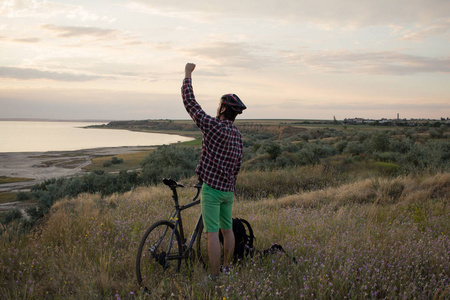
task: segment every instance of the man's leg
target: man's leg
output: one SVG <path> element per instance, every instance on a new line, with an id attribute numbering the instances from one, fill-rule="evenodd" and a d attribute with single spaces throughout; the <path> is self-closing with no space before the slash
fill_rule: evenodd
<path id="1" fill-rule="evenodd" d="M 208 253 L 210 264 L 211 274 L 215 276 L 218 276 L 220 272 L 220 259 L 221 253 L 219 237 L 219 233 L 217 232 L 206 232 L 208 248 Z"/>
<path id="2" fill-rule="evenodd" d="M 234 234 L 232 229 L 221 229 L 224 239 L 224 260 L 223 265 L 226 267 L 232 261 L 234 252 L 235 243 L 235 239 Z"/>

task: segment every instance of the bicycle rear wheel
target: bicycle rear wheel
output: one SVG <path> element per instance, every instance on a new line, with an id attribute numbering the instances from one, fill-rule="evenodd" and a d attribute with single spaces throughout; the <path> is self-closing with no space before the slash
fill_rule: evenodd
<path id="1" fill-rule="evenodd" d="M 181 238 L 178 230 L 174 228 L 174 224 L 168 221 L 158 221 L 149 228 L 143 236 L 138 249 L 136 260 L 136 273 L 139 284 L 144 288 L 146 292 L 150 292 L 150 288 L 157 288 L 164 278 L 179 272 L 181 264 L 183 250 Z"/>
<path id="2" fill-rule="evenodd" d="M 199 229 L 199 230 L 198 234 L 196 238 L 195 253 L 195 257 L 198 261 L 202 263 L 205 268 L 209 265 L 208 253 L 207 244 L 206 234 L 203 231 L 204 227 L 202 223 Z"/>

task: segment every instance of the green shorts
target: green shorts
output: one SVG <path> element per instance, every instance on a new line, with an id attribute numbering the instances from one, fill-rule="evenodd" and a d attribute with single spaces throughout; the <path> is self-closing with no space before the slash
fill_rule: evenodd
<path id="1" fill-rule="evenodd" d="M 203 222 L 206 232 L 218 232 L 219 228 L 224 229 L 232 229 L 232 205 L 234 196 L 232 192 L 228 192 L 220 191 L 210 187 L 205 183 L 203 183 L 201 193 L 201 207 L 203 218 Z"/>

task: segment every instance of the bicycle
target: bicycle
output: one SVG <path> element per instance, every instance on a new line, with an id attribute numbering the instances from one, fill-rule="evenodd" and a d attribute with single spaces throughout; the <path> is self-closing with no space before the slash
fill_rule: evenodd
<path id="1" fill-rule="evenodd" d="M 183 222 L 182 224 L 181 212 L 200 203 L 199 196 L 201 189 L 201 183 L 198 183 L 194 186 L 197 190 L 196 194 L 191 203 L 181 206 L 179 205 L 177 189 L 185 186 L 172 179 L 163 178 L 163 182 L 172 190 L 172 198 L 175 204 L 174 209 L 169 220 L 160 220 L 151 225 L 142 237 L 138 250 L 136 260 L 136 273 L 139 284 L 143 287 L 146 292 L 149 292 L 149 287 L 155 285 L 154 277 L 162 278 L 167 272 L 178 273 L 181 268 L 182 261 L 185 260 L 187 264 L 197 259 L 205 266 L 206 258 L 206 250 L 202 248 L 201 238 L 203 229 L 202 215 L 200 215 L 188 243 L 184 235 Z M 195 242 L 198 247 L 193 248 Z"/>

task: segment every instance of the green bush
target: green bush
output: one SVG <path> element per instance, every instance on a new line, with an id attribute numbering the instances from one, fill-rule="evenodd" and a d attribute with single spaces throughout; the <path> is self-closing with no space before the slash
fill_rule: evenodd
<path id="1" fill-rule="evenodd" d="M 345 140 L 343 140 L 338 142 L 337 142 L 335 146 L 335 147 L 339 153 L 343 153 L 343 152 L 347 146 L 348 144 L 349 143 Z"/>
<path id="2" fill-rule="evenodd" d="M 413 142 L 408 138 L 404 138 L 406 139 L 398 140 L 392 140 L 390 143 L 389 147 L 390 151 L 404 154 L 410 151 L 413 144 Z"/>
<path id="3" fill-rule="evenodd" d="M 274 142 L 268 146 L 268 147 L 266 151 L 269 155 L 272 160 L 275 160 L 281 153 L 281 148 L 279 144 Z"/>
<path id="4" fill-rule="evenodd" d="M 21 191 L 17 193 L 16 200 L 19 201 L 23 201 L 30 200 L 31 198 L 31 197 L 30 193 Z"/>
<path id="5" fill-rule="evenodd" d="M 2 225 L 6 225 L 10 223 L 15 220 L 22 218 L 22 214 L 19 209 L 15 208 L 15 209 L 5 212 L 1 213 L 0 216 L 0 222 Z"/>
<path id="6" fill-rule="evenodd" d="M 113 164 L 119 164 L 123 163 L 123 159 L 119 159 L 116 157 L 112 157 L 110 162 Z"/>
<path id="7" fill-rule="evenodd" d="M 349 142 L 346 147 L 344 151 L 344 153 L 347 153 L 352 155 L 355 156 L 362 154 L 364 151 L 363 145 L 358 142 Z"/>
<path id="8" fill-rule="evenodd" d="M 370 153 L 375 152 L 384 152 L 388 150 L 390 145 L 389 135 L 385 132 L 378 132 L 372 136 L 370 140 L 366 144 L 366 152 Z"/>
<path id="9" fill-rule="evenodd" d="M 200 148 L 186 147 L 174 145 L 164 145 L 153 151 L 141 162 L 142 169 L 141 176 L 144 183 L 149 184 L 154 184 L 159 183 L 161 179 L 165 177 L 177 180 L 195 175 L 195 169 L 200 156 Z"/>
<path id="10" fill-rule="evenodd" d="M 432 140 L 423 145 L 417 144 L 412 147 L 411 150 L 400 158 L 400 164 L 405 173 L 414 173 L 425 170 L 432 171 L 430 172 L 442 171 L 447 172 L 450 168 L 450 141 L 446 140 Z"/>

